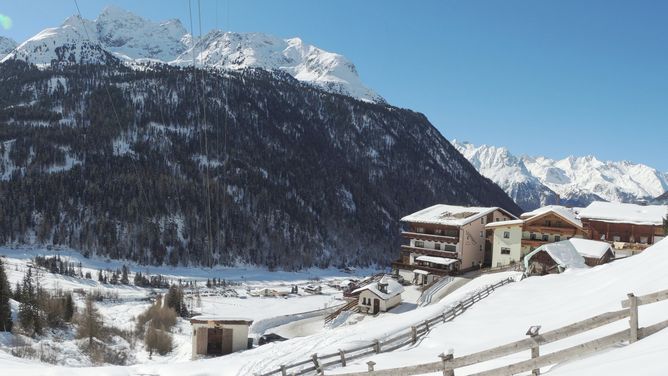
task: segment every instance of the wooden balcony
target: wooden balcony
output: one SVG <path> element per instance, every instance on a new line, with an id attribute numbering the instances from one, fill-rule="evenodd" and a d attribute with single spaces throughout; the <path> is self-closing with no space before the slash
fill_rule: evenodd
<path id="1" fill-rule="evenodd" d="M 392 262 L 392 269 L 413 270 L 418 269 L 426 271 L 432 274 L 439 275 L 439 276 L 454 275 L 458 272 L 445 269 L 441 269 L 418 265 L 406 264 L 400 261 Z"/>
<path id="2" fill-rule="evenodd" d="M 452 258 L 456 259 L 458 256 L 456 251 L 449 251 L 430 249 L 425 248 L 413 247 L 406 245 L 401 246 L 402 251 L 406 251 L 423 255 L 442 257 L 448 258 Z"/>
<path id="3" fill-rule="evenodd" d="M 442 242 L 451 244 L 455 244 L 459 243 L 459 237 L 450 236 L 433 234 L 421 233 L 405 231 L 401 233 L 403 237 L 409 239 L 427 240 L 430 241 Z"/>
<path id="4" fill-rule="evenodd" d="M 547 226 L 526 226 L 523 228 L 523 232 L 529 232 L 545 234 L 558 234 L 563 236 L 561 237 L 572 237 L 576 235 L 576 230 L 575 228 Z"/>

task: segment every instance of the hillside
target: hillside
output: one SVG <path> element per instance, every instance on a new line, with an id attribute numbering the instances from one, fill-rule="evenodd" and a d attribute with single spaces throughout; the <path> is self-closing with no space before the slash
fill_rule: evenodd
<path id="1" fill-rule="evenodd" d="M 525 210 L 532 210 L 543 205 L 559 203 L 570 206 L 585 206 L 596 200 L 633 203 L 650 201 L 668 190 L 668 175 L 648 166 L 625 161 L 600 161 L 595 156 L 575 157 L 571 156 L 560 160 L 556 160 L 544 157 L 515 156 L 507 148 L 483 145 L 478 146 L 454 140 L 453 144 L 482 174 L 496 182 Z"/>
<path id="2" fill-rule="evenodd" d="M 516 213 L 520 210 L 495 184 L 479 175 L 422 115 L 415 112 L 329 93 L 299 82 L 286 73 L 257 70 L 229 71 L 195 70 L 156 64 L 133 70 L 108 53 L 108 65 L 59 64 L 38 69 L 20 61 L 2 62 L 0 73 L 5 89 L 0 95 L 0 139 L 2 143 L 0 170 L 0 243 L 60 244 L 106 257 L 125 258 L 146 264 L 201 265 L 248 263 L 293 269 L 312 266 L 385 264 L 397 256 L 400 228 L 399 217 L 435 203 L 501 206 Z"/>

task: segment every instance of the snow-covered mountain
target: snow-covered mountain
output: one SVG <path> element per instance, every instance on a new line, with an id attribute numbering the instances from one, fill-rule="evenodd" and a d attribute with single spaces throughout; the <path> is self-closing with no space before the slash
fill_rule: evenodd
<path id="1" fill-rule="evenodd" d="M 54 61 L 64 63 L 108 63 L 110 53 L 125 62 L 139 62 L 150 60 L 176 65 L 193 65 L 193 54 L 197 65 L 220 69 L 231 69 L 260 68 L 272 71 L 277 70 L 286 72 L 298 80 L 334 92 L 373 102 L 384 102 L 381 97 L 363 84 L 354 65 L 343 56 L 303 43 L 300 38 L 282 39 L 260 33 L 238 33 L 213 30 L 201 38 L 193 39 L 178 19 L 159 22 L 150 21 L 120 8 L 112 6 L 104 9 L 95 20 L 82 19 L 77 16 L 70 16 L 61 26 L 46 29 L 24 42 L 2 59 L 7 60 L 16 58 L 41 66 L 51 65 Z M 0 53 L 3 45 L 0 40 Z"/>
<path id="2" fill-rule="evenodd" d="M 3 58 L 13 50 L 17 45 L 17 44 L 14 40 L 4 37 L 0 36 L 0 60 Z"/>
<path id="3" fill-rule="evenodd" d="M 452 143 L 483 175 L 494 181 L 503 189 L 522 207 L 527 210 L 550 203 L 560 202 L 567 205 L 582 206 L 596 200 L 628 202 L 650 201 L 668 191 L 668 175 L 651 167 L 626 161 L 600 161 L 595 156 L 575 157 L 571 156 L 560 160 L 556 160 L 544 157 L 514 156 L 505 148 L 485 145 L 479 146 L 455 141 Z M 550 195 L 556 193 L 558 197 Z"/>

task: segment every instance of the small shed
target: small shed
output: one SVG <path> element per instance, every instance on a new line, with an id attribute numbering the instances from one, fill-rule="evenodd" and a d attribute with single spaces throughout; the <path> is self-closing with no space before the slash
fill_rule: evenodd
<path id="1" fill-rule="evenodd" d="M 604 264 L 609 262 L 615 258 L 615 254 L 610 244 L 606 242 L 586 239 L 572 238 L 568 241 L 570 241 L 576 249 L 578 253 L 584 257 L 585 263 L 589 266 L 594 266 Z"/>
<path id="2" fill-rule="evenodd" d="M 248 319 L 238 318 L 228 318 L 213 316 L 196 316 L 190 319 L 192 327 L 192 358 L 194 359 L 200 356 L 217 356 L 224 355 L 249 348 L 249 343 L 248 336 L 249 328 L 253 321 Z"/>
<path id="3" fill-rule="evenodd" d="M 569 240 L 546 244 L 536 249 L 525 256 L 524 263 L 526 274 L 531 275 L 542 275 L 547 274 L 560 273 L 569 268 L 586 268 L 584 257 L 580 254 Z"/>
<path id="4" fill-rule="evenodd" d="M 358 300 L 358 305 L 360 312 L 372 314 L 376 314 L 380 312 L 385 312 L 401 303 L 401 294 L 404 290 L 403 286 L 391 277 L 386 275 L 381 278 L 378 282 L 371 283 L 354 291 L 352 294 L 359 293 Z"/>

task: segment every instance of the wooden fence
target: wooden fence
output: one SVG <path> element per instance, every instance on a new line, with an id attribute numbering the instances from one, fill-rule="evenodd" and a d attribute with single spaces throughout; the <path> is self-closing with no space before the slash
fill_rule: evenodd
<path id="1" fill-rule="evenodd" d="M 460 315 L 475 303 L 488 296 L 496 289 L 502 286 L 515 281 L 512 277 L 488 286 L 478 291 L 467 298 L 460 301 L 453 307 L 440 314 L 396 334 L 384 340 L 374 340 L 367 344 L 323 355 L 314 354 L 308 359 L 288 365 L 284 365 L 270 372 L 260 374 L 256 376 L 269 376 L 273 375 L 290 376 L 306 375 L 311 373 L 322 374 L 324 369 L 333 366 L 346 366 L 348 362 L 375 354 L 392 351 L 407 345 L 416 344 L 418 340 L 438 324 L 450 321 Z"/>
<path id="2" fill-rule="evenodd" d="M 531 350 L 531 359 L 492 369 L 472 374 L 468 376 L 509 376 L 524 372 L 532 371 L 532 375 L 540 375 L 540 368 L 592 354 L 601 350 L 627 341 L 631 343 L 648 336 L 668 327 L 668 319 L 644 328 L 638 328 L 638 306 L 668 299 L 668 290 L 637 297 L 632 294 L 628 294 L 628 298 L 622 301 L 622 310 L 604 313 L 545 333 L 539 333 L 540 326 L 532 326 L 527 333 L 528 338 L 479 352 L 456 358 L 451 354 L 439 354 L 440 360 L 431 363 L 374 371 L 375 363 L 367 362 L 368 371 L 340 374 L 338 376 L 396 376 L 417 375 L 438 372 L 448 376 L 454 376 L 456 369 L 499 358 L 527 350 Z M 574 346 L 540 356 L 540 346 L 567 338 L 629 317 L 629 328 Z"/>

